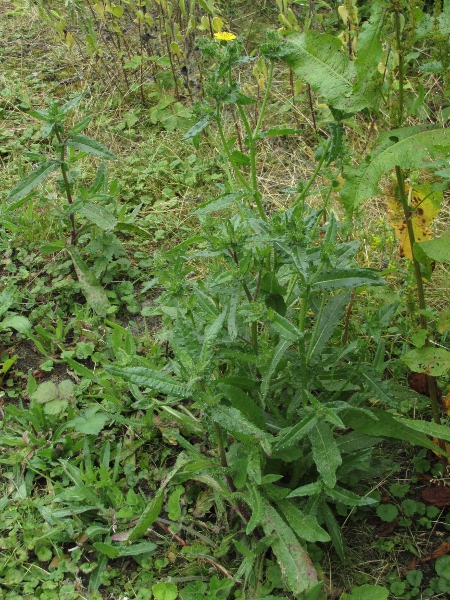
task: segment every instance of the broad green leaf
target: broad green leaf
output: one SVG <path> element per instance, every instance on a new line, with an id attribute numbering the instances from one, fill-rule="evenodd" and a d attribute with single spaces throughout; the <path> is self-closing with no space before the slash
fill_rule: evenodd
<path id="1" fill-rule="evenodd" d="M 211 118 L 208 114 L 207 116 L 204 117 L 191 127 L 188 132 L 184 135 L 182 139 L 185 140 L 191 139 L 198 135 L 198 134 L 206 128 L 207 128 L 210 122 Z"/>
<path id="2" fill-rule="evenodd" d="M 295 425 L 289 428 L 283 429 L 277 439 L 274 448 L 274 452 L 294 445 L 304 437 L 309 431 L 315 427 L 318 422 L 316 415 L 312 412 Z"/>
<path id="3" fill-rule="evenodd" d="M 365 506 L 370 505 L 376 503 L 375 499 L 368 497 L 362 497 L 341 487 L 336 485 L 333 489 L 330 488 L 326 490 L 327 495 L 334 501 L 343 504 L 347 506 Z"/>
<path id="4" fill-rule="evenodd" d="M 414 245 L 414 252 L 417 258 L 418 258 L 416 250 L 418 249 L 426 255 L 431 260 L 442 262 L 450 261 L 450 231 L 440 237 L 424 242 L 416 242 Z"/>
<path id="5" fill-rule="evenodd" d="M 371 413 L 377 417 L 377 421 L 367 418 L 367 416 L 351 408 L 341 414 L 341 417 L 345 424 L 356 431 L 372 436 L 387 437 L 410 442 L 412 444 L 428 448 L 439 454 L 442 453 L 439 447 L 435 444 L 425 435 L 419 432 L 396 419 L 393 415 L 381 409 L 371 409 Z"/>
<path id="6" fill-rule="evenodd" d="M 81 214 L 104 231 L 109 231 L 115 228 L 116 222 L 116 218 L 104 207 L 100 205 L 91 203 L 85 203 L 80 207 L 79 212 Z"/>
<path id="7" fill-rule="evenodd" d="M 118 548 L 110 544 L 99 542 L 97 542 L 93 544 L 94 548 L 98 551 L 112 559 L 116 558 L 119 556 L 119 552 Z"/>
<path id="8" fill-rule="evenodd" d="M 246 441 L 251 443 L 254 440 L 258 440 L 261 446 L 266 453 L 270 454 L 271 450 L 270 443 L 270 435 L 257 427 L 244 417 L 243 413 L 239 410 L 235 408 L 221 405 L 216 405 L 208 410 L 213 420 L 224 429 L 237 437 L 242 435 Z"/>
<path id="9" fill-rule="evenodd" d="M 108 149 L 98 142 L 84 135 L 80 134 L 72 137 L 66 140 L 65 144 L 70 147 L 72 147 L 85 153 L 90 155 L 109 160 L 116 159 L 115 155 L 108 150 Z"/>
<path id="10" fill-rule="evenodd" d="M 167 503 L 168 513 L 169 519 L 173 521 L 178 521 L 181 517 L 181 512 L 180 499 L 185 490 L 184 486 L 178 485 L 172 492 L 169 496 Z"/>
<path id="11" fill-rule="evenodd" d="M 59 397 L 65 399 L 69 399 L 73 394 L 74 385 L 72 381 L 68 379 L 65 379 L 58 384 L 58 393 Z"/>
<path id="12" fill-rule="evenodd" d="M 356 92 L 365 86 L 366 82 L 378 72 L 378 66 L 382 58 L 382 45 L 381 34 L 384 23 L 385 12 L 384 7 L 381 2 L 373 1 L 370 3 L 371 9 L 370 19 L 363 23 L 357 37 L 357 57 L 354 63 L 357 72 L 358 78 L 354 88 Z"/>
<path id="13" fill-rule="evenodd" d="M 268 503 L 266 503 L 265 512 L 262 522 L 264 533 L 268 536 L 272 534 L 276 536 L 272 545 L 272 549 L 288 586 L 291 591 L 294 595 L 302 594 L 318 581 L 317 574 L 309 557 L 298 541 L 293 531 L 285 522 L 275 509 Z"/>
<path id="14" fill-rule="evenodd" d="M 379 585 L 364 584 L 364 585 L 357 587 L 353 588 L 350 594 L 344 593 L 340 600 L 387 600 L 389 596 L 389 591 L 386 587 Z"/>
<path id="15" fill-rule="evenodd" d="M 312 496 L 321 492 L 323 488 L 323 484 L 319 481 L 312 483 L 301 486 L 293 490 L 287 497 L 288 498 L 308 496 Z"/>
<path id="16" fill-rule="evenodd" d="M 56 385 L 51 381 L 46 381 L 38 386 L 35 392 L 31 395 L 31 399 L 34 400 L 40 404 L 43 404 L 49 402 L 58 398 L 58 389 Z"/>
<path id="17" fill-rule="evenodd" d="M 59 414 L 67 408 L 68 404 L 67 400 L 63 399 L 57 399 L 47 402 L 44 406 L 44 414 L 55 415 Z"/>
<path id="18" fill-rule="evenodd" d="M 377 271 L 369 269 L 357 268 L 350 268 L 348 269 L 337 269 L 321 271 L 313 280 L 311 287 L 312 292 L 320 290 L 332 291 L 339 289 L 353 289 L 365 285 L 386 285 L 386 281 L 382 279 Z"/>
<path id="19" fill-rule="evenodd" d="M 4 314 L 10 307 L 13 304 L 16 293 L 14 287 L 10 287 L 3 290 L 0 296 L 0 316 Z"/>
<path id="20" fill-rule="evenodd" d="M 30 321 L 26 317 L 18 315 L 11 315 L 13 316 L 8 316 L 3 319 L 0 323 L 0 331 L 7 328 L 11 328 L 14 329 L 20 333 L 23 333 L 31 329 L 32 325 Z"/>
<path id="21" fill-rule="evenodd" d="M 306 515 L 302 513 L 302 511 L 287 500 L 282 500 L 277 502 L 278 507 L 287 522 L 292 529 L 300 539 L 310 542 L 326 542 L 330 541 L 330 537 L 326 531 L 319 525 L 316 518 L 312 515 Z"/>
<path id="22" fill-rule="evenodd" d="M 75 418 L 67 424 L 72 426 L 80 433 L 87 435 L 92 435 L 97 436 L 102 430 L 111 416 L 96 412 L 92 414 L 89 408 L 84 415 Z"/>
<path id="23" fill-rule="evenodd" d="M 428 436 L 450 442 L 450 427 L 446 425 L 442 425 L 432 422 L 396 417 L 396 420 L 412 429 L 425 434 Z"/>
<path id="24" fill-rule="evenodd" d="M 323 421 L 319 421 L 312 430 L 308 434 L 311 441 L 312 447 L 313 458 L 316 465 L 317 469 L 321 475 L 326 486 L 330 488 L 334 487 L 336 483 L 336 470 L 338 466 L 342 464 L 342 459 L 331 428 Z"/>
<path id="25" fill-rule="evenodd" d="M 175 600 L 178 596 L 178 589 L 176 585 L 172 583 L 161 582 L 152 586 L 152 590 L 154 598 L 154 600 Z"/>
<path id="26" fill-rule="evenodd" d="M 162 393 L 181 398 L 185 398 L 190 397 L 190 392 L 185 386 L 170 376 L 160 371 L 155 370 L 148 367 L 126 367 L 122 368 L 111 366 L 106 366 L 105 369 L 108 373 L 121 378 L 140 387 L 154 389 Z"/>
<path id="27" fill-rule="evenodd" d="M 97 315 L 102 316 L 106 316 L 111 307 L 107 295 L 90 268 L 85 264 L 78 253 L 72 248 L 68 251 L 72 259 L 80 286 L 88 304 Z"/>
<path id="28" fill-rule="evenodd" d="M 40 165 L 16 186 L 8 195 L 5 200 L 7 202 L 17 201 L 26 196 L 43 181 L 46 179 L 49 174 L 60 168 L 60 163 L 57 161 L 47 160 Z"/>
<path id="29" fill-rule="evenodd" d="M 239 388 L 235 386 L 223 383 L 219 381 L 217 385 L 218 388 L 230 402 L 233 407 L 241 411 L 245 417 L 260 429 L 265 429 L 265 423 L 262 412 L 253 399 L 249 395 Z"/>
<path id="30" fill-rule="evenodd" d="M 341 193 L 341 197 L 346 208 L 351 210 L 356 207 L 363 201 L 378 194 L 378 182 L 383 174 L 397 166 L 403 169 L 422 169 L 427 162 L 431 163 L 430 158 L 433 152 L 437 151 L 450 146 L 450 129 L 441 129 L 423 130 L 423 127 L 412 127 L 403 129 L 391 131 L 388 138 L 384 135 L 380 137 L 380 145 L 373 151 L 372 159 L 368 162 L 363 162 L 357 171 L 353 174 L 349 173 Z M 443 154 L 449 154 L 448 150 Z"/>
<path id="31" fill-rule="evenodd" d="M 401 359 L 412 371 L 422 373 L 436 377 L 440 377 L 446 374 L 450 368 L 450 352 L 443 348 L 429 347 L 421 347 L 410 351 L 404 354 Z"/>
<path id="32" fill-rule="evenodd" d="M 309 360 L 313 363 L 320 358 L 321 354 L 330 338 L 333 334 L 344 313 L 345 308 L 350 300 L 350 293 L 343 293 L 335 296 L 327 303 L 320 317 L 315 326 L 313 337 L 311 341 L 311 345 L 308 351 Z"/>

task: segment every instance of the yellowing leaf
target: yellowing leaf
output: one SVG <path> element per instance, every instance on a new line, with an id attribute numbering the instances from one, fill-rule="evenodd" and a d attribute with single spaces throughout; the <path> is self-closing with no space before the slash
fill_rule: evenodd
<path id="1" fill-rule="evenodd" d="M 405 191 L 410 201 L 411 213 L 411 220 L 415 237 L 415 241 L 420 242 L 426 241 L 431 239 L 431 233 L 430 226 L 437 215 L 442 201 L 442 192 L 432 191 L 430 185 L 425 185 L 411 189 L 409 185 L 405 185 Z M 390 194 L 386 196 L 386 200 L 388 207 L 388 219 L 395 231 L 399 244 L 399 248 L 400 256 L 412 259 L 412 253 L 411 244 L 409 239 L 407 226 L 401 202 L 396 196 Z"/>

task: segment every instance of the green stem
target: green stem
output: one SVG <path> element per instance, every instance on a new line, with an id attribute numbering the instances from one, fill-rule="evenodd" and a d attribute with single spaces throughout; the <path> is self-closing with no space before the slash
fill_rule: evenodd
<path id="1" fill-rule="evenodd" d="M 268 78 L 265 93 L 261 107 L 256 126 L 253 133 L 253 139 L 255 139 L 260 129 L 265 113 L 270 93 L 273 76 L 274 66 L 274 61 L 271 60 L 268 74 Z"/>
<path id="2" fill-rule="evenodd" d="M 322 299 L 321 305 L 317 316 L 315 321 L 315 325 L 312 333 L 308 349 L 306 356 L 306 365 L 309 362 L 317 335 L 321 320 L 324 308 L 325 308 L 326 300 L 325 294 Z"/>
<path id="3" fill-rule="evenodd" d="M 222 145 L 223 151 L 228 161 L 236 175 L 241 184 L 250 192 L 253 191 L 251 187 L 242 175 L 240 171 L 234 163 L 231 157 L 225 137 L 222 126 L 220 112 L 220 107 L 218 104 L 216 114 L 216 118 L 218 127 L 219 135 Z"/>
<path id="4" fill-rule="evenodd" d="M 297 205 L 301 201 L 303 201 L 312 185 L 317 177 L 321 169 L 327 155 L 329 148 L 331 144 L 331 138 L 326 144 L 324 150 L 320 159 L 313 174 L 305 187 L 301 193 L 295 198 L 293 202 L 293 206 Z"/>
<path id="5" fill-rule="evenodd" d="M 55 127 L 55 134 L 61 147 L 60 161 L 61 167 L 62 176 L 66 195 L 69 205 L 73 205 L 73 198 L 71 192 L 69 180 L 67 174 L 67 166 L 65 163 L 65 146 L 62 139 L 59 129 L 57 124 Z M 76 245 L 77 232 L 75 222 L 75 217 L 72 212 L 69 216 L 71 223 L 72 227 L 71 236 L 71 245 L 74 246 Z"/>
<path id="6" fill-rule="evenodd" d="M 394 21 L 396 40 L 396 44 L 399 63 L 398 66 L 398 70 L 399 78 L 398 76 L 399 91 L 398 112 L 397 123 L 397 127 L 401 127 L 403 122 L 404 102 L 404 72 L 403 55 L 401 43 L 400 16 L 398 9 L 395 9 L 394 16 Z"/>

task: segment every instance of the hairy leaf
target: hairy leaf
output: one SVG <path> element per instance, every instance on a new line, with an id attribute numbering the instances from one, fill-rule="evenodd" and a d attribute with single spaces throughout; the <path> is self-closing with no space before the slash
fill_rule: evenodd
<path id="1" fill-rule="evenodd" d="M 331 429 L 326 423 L 320 420 L 308 434 L 312 444 L 312 449 L 314 461 L 318 470 L 322 477 L 326 486 L 332 488 L 336 483 L 336 470 L 338 466 L 342 464 L 342 459 Z"/>
<path id="2" fill-rule="evenodd" d="M 83 152 L 90 155 L 109 160 L 116 158 L 114 154 L 109 151 L 108 149 L 98 142 L 84 135 L 80 134 L 72 137 L 66 140 L 65 144 L 70 147 L 72 147 Z"/>
<path id="3" fill-rule="evenodd" d="M 38 185 L 47 178 L 49 174 L 60 168 L 60 163 L 57 161 L 47 160 L 41 164 L 24 179 L 18 183 L 8 195 L 5 200 L 7 202 L 17 201 L 26 196 Z"/>
<path id="4" fill-rule="evenodd" d="M 124 380 L 141 387 L 153 389 L 163 393 L 181 398 L 185 398 L 190 397 L 190 392 L 185 386 L 170 376 L 160 371 L 155 370 L 148 367 L 126 367 L 122 368 L 113 366 L 106 366 L 105 370 L 115 376 L 121 377 Z"/>

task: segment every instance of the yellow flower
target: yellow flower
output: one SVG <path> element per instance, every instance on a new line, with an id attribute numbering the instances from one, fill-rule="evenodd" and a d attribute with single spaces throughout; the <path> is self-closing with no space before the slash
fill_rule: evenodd
<path id="1" fill-rule="evenodd" d="M 224 41 L 230 41 L 234 40 L 238 36 L 230 32 L 221 31 L 223 32 L 214 33 L 214 37 L 219 40 Z"/>

